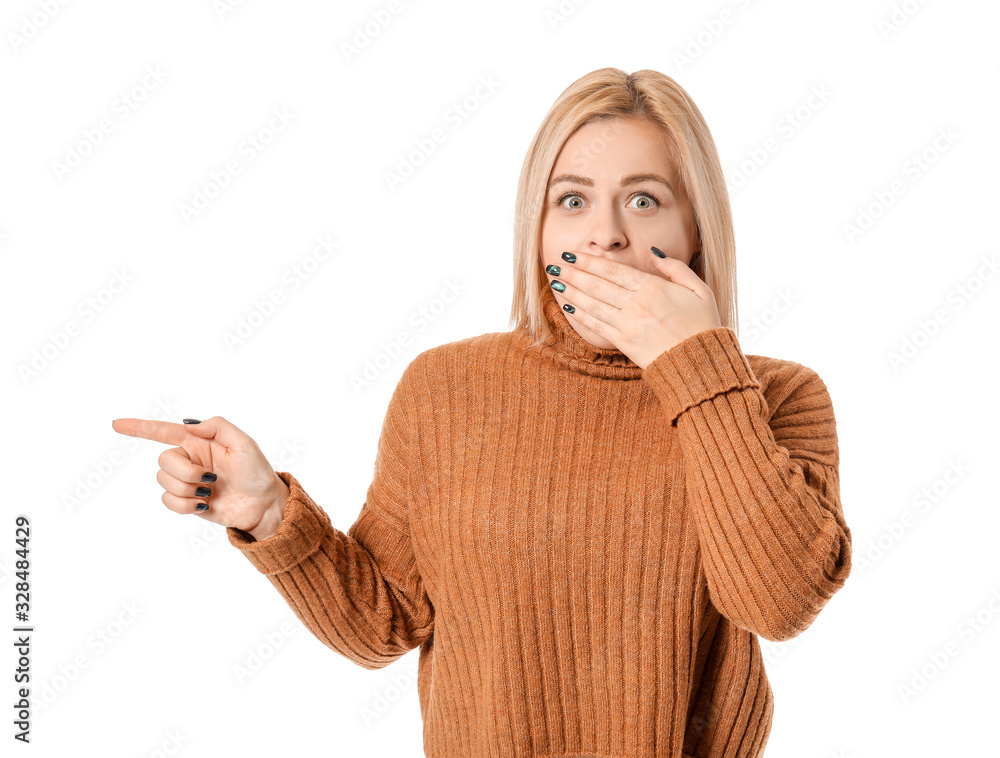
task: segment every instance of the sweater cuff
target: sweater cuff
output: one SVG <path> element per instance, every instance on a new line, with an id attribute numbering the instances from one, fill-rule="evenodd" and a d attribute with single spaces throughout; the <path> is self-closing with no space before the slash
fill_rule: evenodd
<path id="1" fill-rule="evenodd" d="M 642 372 L 642 378 L 649 383 L 657 396 L 670 424 L 675 427 L 678 416 L 691 407 L 728 390 L 760 386 L 740 346 L 735 331 L 727 327 L 719 326 L 698 332 L 657 356 Z"/>
<path id="2" fill-rule="evenodd" d="M 274 534 L 263 540 L 258 540 L 246 531 L 227 526 L 227 535 L 231 544 L 242 552 L 261 573 L 269 575 L 286 571 L 303 561 L 318 549 L 330 521 L 327 515 L 302 488 L 296 478 L 287 472 L 276 472 L 277 476 L 283 480 L 290 490 L 283 518 Z"/>

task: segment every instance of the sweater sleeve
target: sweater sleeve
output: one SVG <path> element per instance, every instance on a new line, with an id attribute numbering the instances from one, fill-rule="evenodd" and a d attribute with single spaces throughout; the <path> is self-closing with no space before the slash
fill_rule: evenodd
<path id="1" fill-rule="evenodd" d="M 272 536 L 259 541 L 243 530 L 227 527 L 228 540 L 271 582 L 305 626 L 324 644 L 367 670 L 385 667 L 432 636 L 434 610 L 417 566 L 408 525 L 410 463 L 413 432 L 404 376 L 394 393 L 382 427 L 372 481 L 357 520 L 345 533 L 333 527 L 327 514 L 311 498 L 291 473 L 276 472 L 291 490 L 282 522 Z"/>
<path id="2" fill-rule="evenodd" d="M 658 356 L 642 372 L 656 394 L 668 423 L 675 427 L 685 464 L 685 488 L 695 516 L 710 596 L 717 610 L 738 626 L 771 641 L 788 640 L 805 630 L 836 591 L 845 583 L 851 569 L 851 533 L 845 522 L 839 495 L 839 456 L 834 413 L 827 387 L 813 370 L 788 361 L 768 384 L 766 397 L 731 328 L 717 327 L 699 332 Z"/>

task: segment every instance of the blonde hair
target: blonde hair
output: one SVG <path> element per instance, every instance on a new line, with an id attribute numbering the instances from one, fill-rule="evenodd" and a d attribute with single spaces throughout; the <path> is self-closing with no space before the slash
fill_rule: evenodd
<path id="1" fill-rule="evenodd" d="M 527 327 L 538 345 L 551 334 L 541 308 L 541 287 L 548 286 L 542 265 L 540 245 L 543 206 L 551 171 L 564 142 L 585 123 L 620 118 L 643 118 L 663 128 L 691 207 L 701 247 L 691 267 L 714 293 L 722 324 L 737 331 L 737 306 L 735 244 L 729 196 L 715 143 L 700 111 L 685 90 L 673 78 L 653 70 L 645 69 L 629 74 L 611 66 L 588 73 L 565 89 L 545 116 L 528 149 L 519 178 L 515 208 L 514 259 L 514 296 L 510 318 L 517 328 Z"/>

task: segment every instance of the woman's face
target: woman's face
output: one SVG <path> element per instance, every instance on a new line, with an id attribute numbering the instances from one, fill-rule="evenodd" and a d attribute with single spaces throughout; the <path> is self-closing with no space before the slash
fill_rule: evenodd
<path id="1" fill-rule="evenodd" d="M 578 129 L 563 145 L 550 175 L 542 217 L 542 265 L 573 266 L 561 258 L 563 251 L 588 253 L 626 264 L 647 273 L 663 277 L 656 267 L 650 247 L 655 246 L 668 256 L 690 264 L 694 252 L 699 249 L 697 232 L 688 200 L 680 182 L 676 165 L 671 159 L 667 139 L 661 128 L 644 119 L 617 119 L 589 123 Z M 568 322 L 585 339 L 596 347 L 606 348 L 615 346 L 569 317 Z M 553 289 L 553 294 L 560 305 L 573 301 Z M 630 181 L 633 175 L 647 175 L 639 181 Z M 546 273 L 549 283 L 557 278 Z"/>

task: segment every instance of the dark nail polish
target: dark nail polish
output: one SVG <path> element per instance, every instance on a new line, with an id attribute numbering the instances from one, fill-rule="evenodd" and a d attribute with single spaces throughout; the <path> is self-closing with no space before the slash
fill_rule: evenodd
<path id="1" fill-rule="evenodd" d="M 667 256 L 661 251 L 657 248 L 655 247 L 651 247 L 651 251 L 656 255 L 661 258 L 666 258 Z"/>
<path id="2" fill-rule="evenodd" d="M 555 290 L 559 292 L 565 292 L 565 285 L 557 280 L 551 283 L 551 287 Z"/>
<path id="3" fill-rule="evenodd" d="M 209 509 L 209 505 L 205 503 L 200 503 L 196 505 L 196 509 L 199 511 L 206 511 Z"/>
<path id="4" fill-rule="evenodd" d="M 575 313 L 575 309 L 572 305 L 568 304 L 564 304 L 563 309 L 570 313 Z"/>
<path id="5" fill-rule="evenodd" d="M 182 420 L 184 424 L 200 424 L 201 422 L 200 420 L 194 419 L 190 419 L 186 418 Z"/>
<path id="6" fill-rule="evenodd" d="M 545 270 L 549 274 L 554 276 L 558 276 L 562 273 L 560 267 L 553 265 L 548 265 Z"/>
<path id="7" fill-rule="evenodd" d="M 205 487 L 198 487 L 195 492 L 196 497 L 207 497 L 212 494 L 210 489 Z"/>
<path id="8" fill-rule="evenodd" d="M 210 483 L 217 481 L 217 475 L 213 473 L 209 472 L 201 476 L 201 481 Z"/>
<path id="9" fill-rule="evenodd" d="M 564 260 L 571 263 L 575 263 L 577 259 L 575 255 L 569 252 L 563 252 L 561 257 Z"/>

